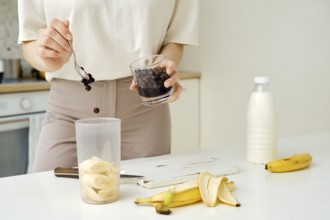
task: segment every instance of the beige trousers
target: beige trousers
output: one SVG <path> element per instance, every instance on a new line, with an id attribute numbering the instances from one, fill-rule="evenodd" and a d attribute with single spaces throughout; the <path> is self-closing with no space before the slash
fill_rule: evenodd
<path id="1" fill-rule="evenodd" d="M 133 78 L 131 77 L 121 79 L 108 81 L 97 81 L 93 83 L 91 91 L 86 91 L 82 83 L 80 82 L 58 79 L 54 79 L 51 86 L 45 120 L 36 150 L 33 172 L 51 170 L 59 166 L 66 167 L 77 166 L 77 159 L 75 133 L 75 120 L 90 117 L 115 117 L 121 119 L 121 160 L 160 155 L 170 153 L 171 133 L 170 129 L 171 125 L 169 108 L 168 104 L 149 107 L 144 106 L 140 100 L 136 90 L 133 92 L 129 90 L 129 86 Z"/>

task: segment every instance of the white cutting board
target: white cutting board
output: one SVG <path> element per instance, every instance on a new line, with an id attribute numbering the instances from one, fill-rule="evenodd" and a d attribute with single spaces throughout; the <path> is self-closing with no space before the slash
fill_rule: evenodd
<path id="1" fill-rule="evenodd" d="M 137 182 L 140 185 L 147 188 L 155 188 L 167 186 L 176 184 L 188 181 L 194 179 L 198 177 L 198 173 L 202 171 L 207 171 L 217 176 L 227 175 L 234 174 L 239 172 L 239 168 L 236 164 L 229 162 L 223 160 L 214 156 L 194 155 L 184 156 L 172 158 L 167 156 L 162 156 L 154 157 L 149 160 L 144 160 L 138 159 L 132 163 L 121 165 L 121 168 L 128 174 L 141 175 L 145 177 Z"/>

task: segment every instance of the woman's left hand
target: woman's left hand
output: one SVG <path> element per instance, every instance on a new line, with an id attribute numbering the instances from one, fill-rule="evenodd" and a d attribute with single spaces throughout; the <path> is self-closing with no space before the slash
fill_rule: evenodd
<path id="1" fill-rule="evenodd" d="M 180 76 L 178 71 L 177 70 L 175 62 L 168 60 L 167 61 L 165 65 L 166 65 L 166 73 L 171 77 L 164 82 L 164 86 L 167 88 L 173 86 L 174 91 L 170 97 L 169 102 L 173 102 L 179 99 L 182 89 L 182 87 L 179 82 Z M 130 86 L 130 90 L 136 90 L 137 86 L 134 80 L 133 78 L 132 83 Z"/>

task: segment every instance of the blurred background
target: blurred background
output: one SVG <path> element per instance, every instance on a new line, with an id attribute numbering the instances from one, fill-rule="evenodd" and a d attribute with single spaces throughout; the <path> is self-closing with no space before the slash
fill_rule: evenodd
<path id="1" fill-rule="evenodd" d="M 23 58 L 20 46 L 17 44 L 18 36 L 18 25 L 17 0 L 0 0 L 0 62 L 1 62 L 0 66 L 3 66 L 2 71 L 5 74 L 0 77 L 3 77 L 5 83 L 15 82 L 23 78 L 36 79 L 44 78 L 43 73 L 41 74 L 29 65 Z"/>
<path id="2" fill-rule="evenodd" d="M 183 84 L 188 90 L 190 95 L 186 92 L 182 93 L 181 103 L 172 104 L 174 130 L 176 145 L 188 149 L 219 147 L 228 147 L 239 144 L 245 144 L 246 126 L 246 112 L 250 94 L 254 84 L 254 77 L 262 75 L 270 76 L 272 89 L 276 100 L 278 115 L 278 137 L 286 137 L 330 130 L 330 0 L 200 0 L 200 45 L 195 47 L 187 47 L 179 69 L 184 72 L 195 72 L 200 73 L 201 77 L 193 80 L 184 80 Z M 17 44 L 18 27 L 17 16 L 17 0 L 0 0 L 0 59 L 4 61 L 5 69 L 10 70 L 4 77 L 8 80 L 19 77 L 36 78 L 40 77 L 37 72 L 22 59 L 20 48 Z"/>
<path id="3" fill-rule="evenodd" d="M 278 131 L 279 137 L 285 137 L 325 131 L 330 129 L 330 1 L 325 0 L 203 0 L 200 3 L 200 45 L 196 47 L 190 47 L 186 49 L 184 58 L 180 66 L 180 70 L 199 70 L 202 74 L 200 81 L 200 115 L 201 129 L 200 144 L 201 148 L 216 147 L 229 147 L 236 144 L 245 143 L 246 125 L 246 111 L 249 98 L 254 82 L 254 77 L 260 75 L 268 75 L 271 79 L 271 86 L 277 103 L 278 119 Z"/>

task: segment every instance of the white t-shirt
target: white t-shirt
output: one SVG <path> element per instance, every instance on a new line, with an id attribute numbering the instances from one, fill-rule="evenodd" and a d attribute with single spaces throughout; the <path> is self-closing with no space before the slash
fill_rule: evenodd
<path id="1" fill-rule="evenodd" d="M 199 4 L 198 0 L 78 0 L 18 0 L 19 24 L 19 43 L 26 41 L 36 40 L 38 36 L 38 30 L 45 27 L 55 18 L 62 20 L 70 19 L 70 27 L 73 37 L 73 46 L 75 51 L 78 64 L 84 67 L 86 71 L 92 74 L 96 80 L 110 80 L 130 76 L 129 64 L 135 60 L 142 57 L 158 53 L 161 47 L 171 42 L 189 45 L 197 45 L 198 41 L 198 10 Z M 51 80 L 53 77 L 74 80 L 81 80 L 75 71 L 73 61 L 72 55 L 70 61 L 58 70 L 51 73 L 46 73 L 47 80 Z"/>

